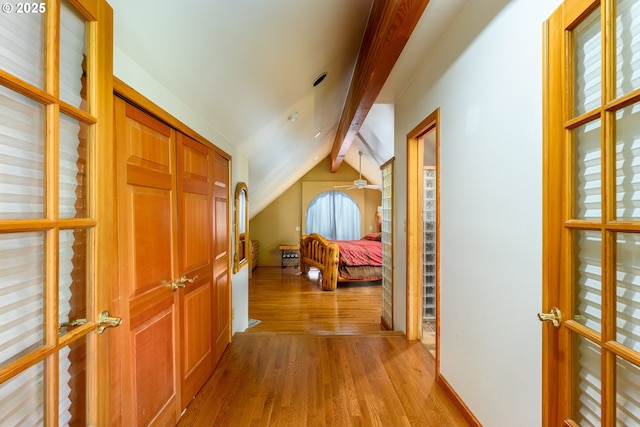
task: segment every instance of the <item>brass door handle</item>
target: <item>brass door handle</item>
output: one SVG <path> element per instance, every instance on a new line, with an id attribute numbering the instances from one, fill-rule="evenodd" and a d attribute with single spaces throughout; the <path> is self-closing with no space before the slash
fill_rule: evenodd
<path id="1" fill-rule="evenodd" d="M 180 287 L 185 287 L 187 283 L 194 283 L 194 281 L 198 278 L 198 274 L 193 277 L 194 278 L 188 279 L 186 275 L 184 275 L 180 278 L 180 282 L 183 286 Z"/>
<path id="2" fill-rule="evenodd" d="M 180 282 L 176 280 L 172 280 L 171 285 L 173 291 L 175 291 L 179 289 L 180 288 L 185 288 L 186 286 L 186 284 L 184 282 L 180 281 Z"/>
<path id="3" fill-rule="evenodd" d="M 100 313 L 98 320 L 98 333 L 103 333 L 106 328 L 117 327 L 122 323 L 122 319 L 118 317 L 110 317 L 109 312 L 105 310 Z"/>
<path id="4" fill-rule="evenodd" d="M 58 333 L 61 333 L 62 329 L 64 328 L 81 326 L 87 323 L 87 319 L 85 318 L 79 318 L 72 321 L 66 322 L 64 322 L 60 324 L 58 329 Z"/>
<path id="5" fill-rule="evenodd" d="M 186 288 L 187 283 L 194 283 L 195 281 L 198 277 L 196 274 L 193 278 L 189 279 L 188 279 L 186 275 L 184 275 L 178 280 L 172 280 L 171 284 L 173 292 L 181 288 L 183 289 Z"/>
<path id="6" fill-rule="evenodd" d="M 550 313 L 538 313 L 538 317 L 541 322 L 552 322 L 554 327 L 559 328 L 562 321 L 562 316 L 561 312 L 557 307 L 553 307 Z"/>

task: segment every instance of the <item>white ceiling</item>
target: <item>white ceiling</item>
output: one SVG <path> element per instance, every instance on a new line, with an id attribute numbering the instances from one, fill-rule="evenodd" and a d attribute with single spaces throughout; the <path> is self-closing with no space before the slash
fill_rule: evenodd
<path id="1" fill-rule="evenodd" d="M 108 0 L 114 10 L 114 45 L 204 119 L 249 159 L 250 217 L 255 215 L 330 153 L 373 0 Z M 353 168 L 358 169 L 358 151 L 363 151 L 363 174 L 370 182 L 381 184 L 379 165 L 393 156 L 393 102 L 419 66 L 424 66 L 425 56 L 468 0 L 431 0 L 392 72 L 345 159 Z M 316 87 L 311 84 L 319 74 L 327 71 L 326 80 Z M 295 122 L 287 120 L 292 112 L 298 112 Z M 313 139 L 320 130 L 320 137 Z"/>

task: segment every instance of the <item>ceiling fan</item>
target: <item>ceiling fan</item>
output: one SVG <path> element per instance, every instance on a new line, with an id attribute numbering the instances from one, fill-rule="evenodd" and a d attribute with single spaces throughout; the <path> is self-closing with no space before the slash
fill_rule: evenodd
<path id="1" fill-rule="evenodd" d="M 334 188 L 346 188 L 346 190 L 357 189 L 374 189 L 381 190 L 382 187 L 379 185 L 368 184 L 367 180 L 363 179 L 361 171 L 362 167 L 362 151 L 359 151 L 359 179 L 354 180 L 353 185 L 334 186 Z"/>

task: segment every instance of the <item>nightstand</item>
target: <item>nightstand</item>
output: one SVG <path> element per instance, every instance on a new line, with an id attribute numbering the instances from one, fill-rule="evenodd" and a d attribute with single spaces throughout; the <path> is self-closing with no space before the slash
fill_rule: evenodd
<path id="1" fill-rule="evenodd" d="M 295 268 L 299 268 L 299 245 L 280 245 L 279 249 L 281 252 L 281 267 L 284 268 L 288 266 L 291 266 Z"/>

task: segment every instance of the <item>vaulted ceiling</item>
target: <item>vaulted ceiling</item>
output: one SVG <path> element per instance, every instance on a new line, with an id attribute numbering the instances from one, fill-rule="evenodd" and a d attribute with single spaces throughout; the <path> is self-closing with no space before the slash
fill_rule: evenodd
<path id="1" fill-rule="evenodd" d="M 132 60 L 215 129 L 249 159 L 250 216 L 254 216 L 322 159 L 332 155 L 332 169 L 337 170 L 343 159 L 357 170 L 359 161 L 358 150 L 363 152 L 363 175 L 372 183 L 380 183 L 380 165 L 393 156 L 393 102 L 418 66 L 422 66 L 429 50 L 468 0 L 183 0 L 108 0 L 114 9 L 114 48 Z M 315 87 L 314 80 L 326 71 L 326 78 Z"/>

